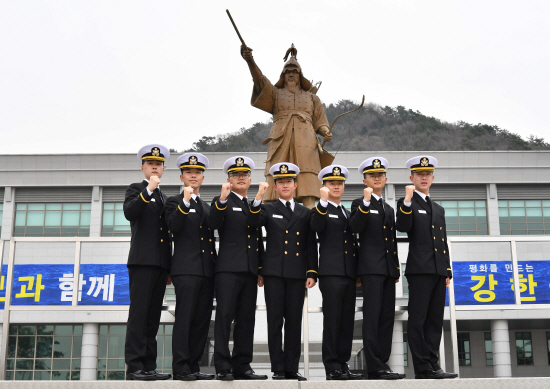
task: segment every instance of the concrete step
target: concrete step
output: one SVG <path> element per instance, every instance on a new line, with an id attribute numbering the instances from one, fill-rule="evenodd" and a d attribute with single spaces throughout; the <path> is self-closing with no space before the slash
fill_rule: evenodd
<path id="1" fill-rule="evenodd" d="M 532 389 L 546 389 L 550 387 L 550 377 L 522 377 L 520 378 L 485 378 L 469 379 L 437 380 L 404 380 L 388 382 L 384 381 L 371 381 L 367 383 L 363 381 L 323 381 L 312 379 L 306 382 L 288 381 L 235 381 L 231 382 L 211 381 L 196 381 L 191 384 L 194 389 L 204 388 L 209 389 L 298 389 L 355 389 L 368 387 L 370 389 L 442 389 L 469 389 L 473 388 L 492 389 L 513 389 L 525 387 Z M 12 381 L 0 381 L 0 389 L 57 389 L 61 388 L 78 389 L 141 389 L 180 389 L 188 384 L 170 380 L 168 381 L 147 382 L 131 381 Z"/>

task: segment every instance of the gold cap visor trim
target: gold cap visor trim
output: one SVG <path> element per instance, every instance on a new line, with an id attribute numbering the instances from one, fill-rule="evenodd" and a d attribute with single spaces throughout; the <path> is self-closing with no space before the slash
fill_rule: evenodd
<path id="1" fill-rule="evenodd" d="M 377 169 L 367 169 L 363 171 L 363 175 L 364 173 L 375 172 L 386 172 L 386 169 L 384 168 L 379 168 Z"/>
<path id="2" fill-rule="evenodd" d="M 203 166 L 199 165 L 180 165 L 180 169 L 187 168 L 194 168 L 204 170 L 206 170 L 207 169 Z"/>
<path id="3" fill-rule="evenodd" d="M 248 167 L 234 167 L 236 168 L 232 168 L 228 169 L 227 173 L 234 171 L 250 171 L 252 170 Z"/>
<path id="4" fill-rule="evenodd" d="M 327 177 L 323 177 L 322 179 L 323 181 L 338 180 L 345 181 L 346 179 L 345 177 L 341 176 L 329 176 Z"/>
<path id="5" fill-rule="evenodd" d="M 279 178 L 293 178 L 297 177 L 297 174 L 275 174 L 277 175 L 273 175 L 273 177 L 274 179 Z"/>
<path id="6" fill-rule="evenodd" d="M 165 158 L 163 157 L 148 156 L 144 156 L 143 158 L 142 156 L 142 160 L 150 160 L 165 161 Z"/>
<path id="7" fill-rule="evenodd" d="M 415 172 L 418 171 L 435 171 L 435 168 L 433 167 L 419 167 L 415 168 L 411 168 L 411 171 Z"/>

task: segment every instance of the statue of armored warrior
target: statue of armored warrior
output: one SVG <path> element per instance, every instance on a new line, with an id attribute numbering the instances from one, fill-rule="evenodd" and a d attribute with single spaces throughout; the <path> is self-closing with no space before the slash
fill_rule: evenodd
<path id="1" fill-rule="evenodd" d="M 315 94 L 311 93 L 312 87 L 311 82 L 305 78 L 296 57 L 297 51 L 293 44 L 284 57 L 285 62 L 290 54 L 290 58 L 284 65 L 283 70 L 277 83 L 273 85 L 263 74 L 255 62 L 252 55 L 252 49 L 243 44 L 241 48 L 241 55 L 248 64 L 254 83 L 251 105 L 273 115 L 273 123 L 269 137 L 262 144 L 269 143 L 265 172 L 266 179 L 270 186 L 264 196 L 263 201 L 275 201 L 278 197 L 276 192 L 272 190 L 274 182 L 272 177 L 269 173 L 271 166 L 280 162 L 290 162 L 296 164 L 300 169 L 300 174 L 297 178 L 298 186 L 296 190 L 296 199 L 309 208 L 313 208 L 318 197 L 321 185 L 317 175 L 321 169 L 321 165 L 319 153 L 320 147 L 316 134 L 323 136 L 325 141 L 330 141 L 332 137 L 321 101 Z"/>

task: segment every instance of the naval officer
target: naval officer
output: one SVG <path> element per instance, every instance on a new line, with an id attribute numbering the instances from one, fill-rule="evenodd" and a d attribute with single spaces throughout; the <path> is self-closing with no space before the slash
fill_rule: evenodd
<path id="1" fill-rule="evenodd" d="M 268 337 L 269 352 L 274 380 L 291 379 L 302 381 L 307 380 L 298 371 L 301 349 L 302 313 L 306 287 L 310 288 L 315 286 L 317 279 L 318 257 L 315 233 L 310 227 L 310 210 L 297 202 L 293 198 L 297 185 L 296 179 L 300 171 L 299 167 L 289 162 L 273 164 L 269 171 L 274 180 L 274 189 L 278 196 L 278 200 L 261 206 L 252 207 L 248 219 L 251 227 L 265 226 L 267 234 L 267 248 L 262 260 L 259 278 L 259 285 L 265 285 L 265 297 L 267 309 Z M 261 183 L 255 200 L 260 201 L 268 187 L 268 183 Z M 284 323 L 284 343 L 282 333 Z"/>
<path id="2" fill-rule="evenodd" d="M 363 192 L 363 196 L 353 201 L 351 208 L 350 226 L 353 232 L 359 234 L 358 273 L 358 283 L 362 285 L 363 295 L 363 339 L 364 351 L 369 379 L 382 379 L 386 380 L 401 379 L 406 375 L 393 372 L 387 364 L 391 353 L 392 340 L 395 311 L 395 285 L 400 279 L 400 267 L 397 250 L 394 209 L 383 200 L 383 190 L 387 181 L 386 175 L 389 164 L 386 158 L 380 157 L 373 157 L 367 159 L 360 164 L 358 171 L 363 177 L 363 182 L 366 186 Z"/>
<path id="3" fill-rule="evenodd" d="M 169 198 L 166 205 L 166 220 L 173 235 L 174 247 L 170 273 L 176 295 L 176 306 L 172 342 L 173 361 L 172 366 L 174 380 L 188 381 L 213 379 L 214 375 L 201 373 L 199 365 L 205 348 L 212 314 L 214 291 L 214 269 L 216 258 L 214 234 L 208 223 L 208 216 L 210 212 L 210 205 L 200 199 L 200 187 L 205 178 L 204 173 L 210 164 L 207 157 L 199 153 L 192 152 L 181 155 L 175 162 L 181 173 L 180 178 L 185 186 L 181 194 Z"/>
<path id="4" fill-rule="evenodd" d="M 141 163 L 141 170 L 145 177 L 143 181 L 131 184 L 126 191 L 123 209 L 126 219 L 130 221 L 131 229 L 131 242 L 128 260 L 128 267 L 130 287 L 130 303 L 125 344 L 125 362 L 127 366 L 126 380 L 163 380 L 171 378 L 170 374 L 162 374 L 156 370 L 157 348 L 156 336 L 158 331 L 161 313 L 172 253 L 171 240 L 163 210 L 164 198 L 159 186 L 164 170 L 164 164 L 170 154 L 167 148 L 159 144 L 151 144 L 141 148 L 137 156 Z"/>
<path id="5" fill-rule="evenodd" d="M 407 233 L 409 240 L 409 249 L 405 274 L 409 283 L 408 326 L 408 340 L 411 351 L 416 379 L 429 379 L 456 378 L 457 374 L 443 372 L 439 364 L 439 349 L 441 340 L 446 291 L 452 276 L 447 239 L 444 208 L 431 200 L 429 191 L 434 179 L 434 171 L 438 163 L 437 159 L 427 154 L 408 159 L 406 166 L 411 172 L 410 180 L 413 184 L 406 187 L 406 196 L 398 200 L 396 226 L 398 231 Z"/>
<path id="6" fill-rule="evenodd" d="M 320 242 L 319 253 L 319 285 L 323 299 L 323 326 L 322 357 L 325 368 L 327 380 L 338 380 L 361 379 L 364 375 L 351 373 L 347 363 L 351 357 L 354 323 L 356 292 L 357 263 L 355 235 L 351 230 L 349 223 L 350 213 L 341 204 L 341 199 L 344 192 L 345 181 L 349 174 L 346 167 L 339 165 L 330 165 L 321 170 L 318 177 L 322 182 L 322 186 L 320 190 L 320 200 L 316 207 L 311 210 L 311 228 L 316 231 Z"/>

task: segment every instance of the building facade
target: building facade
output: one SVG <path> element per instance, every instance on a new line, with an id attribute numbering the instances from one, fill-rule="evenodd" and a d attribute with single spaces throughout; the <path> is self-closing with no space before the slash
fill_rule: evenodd
<path id="1" fill-rule="evenodd" d="M 9 380 L 85 380 L 124 379 L 124 342 L 128 295 L 125 265 L 129 247 L 129 224 L 124 217 L 122 207 L 126 185 L 143 179 L 135 155 L 93 154 L 89 155 L 0 155 L 0 249 L 2 264 L 0 288 L 1 342 L 0 377 Z M 550 261 L 550 197 L 550 153 L 543 151 L 501 151 L 495 152 L 430 152 L 439 162 L 430 196 L 445 208 L 451 255 L 455 277 L 445 316 L 443 358 L 449 371 L 458 368 L 461 377 L 550 376 Z M 335 161 L 351 170 L 343 200 L 346 207 L 363 192 L 362 176 L 356 171 L 359 164 L 369 156 L 382 155 L 390 162 L 384 200 L 394 207 L 409 182 L 405 161 L 419 152 L 340 152 Z M 311 378 L 325 378 L 321 360 L 321 293 L 315 288 L 308 292 L 308 325 L 304 334 L 306 355 L 303 364 Z M 396 320 L 390 366 L 414 378 L 407 343 L 407 281 L 403 276 L 397 285 Z M 168 287 L 158 336 L 159 370 L 171 372 L 171 336 L 175 301 L 172 287 Z M 260 288 L 256 321 L 254 367 L 259 372 L 269 372 L 265 302 Z M 223 161 L 237 153 L 205 153 L 211 162 L 200 195 L 207 202 L 217 195 L 226 179 L 222 169 Z M 361 298 L 358 292 L 352 368 L 363 369 L 361 329 Z M 161 189 L 170 197 L 183 189 L 172 157 L 161 180 Z M 202 364 L 204 371 L 212 371 L 213 325 Z M 398 249 L 403 272 L 406 267 L 407 242 L 403 234 Z M 260 165 L 252 175 L 253 182 L 249 197 L 255 194 L 263 172 Z M 247 153 L 259 166 L 265 159 L 265 153 Z"/>

